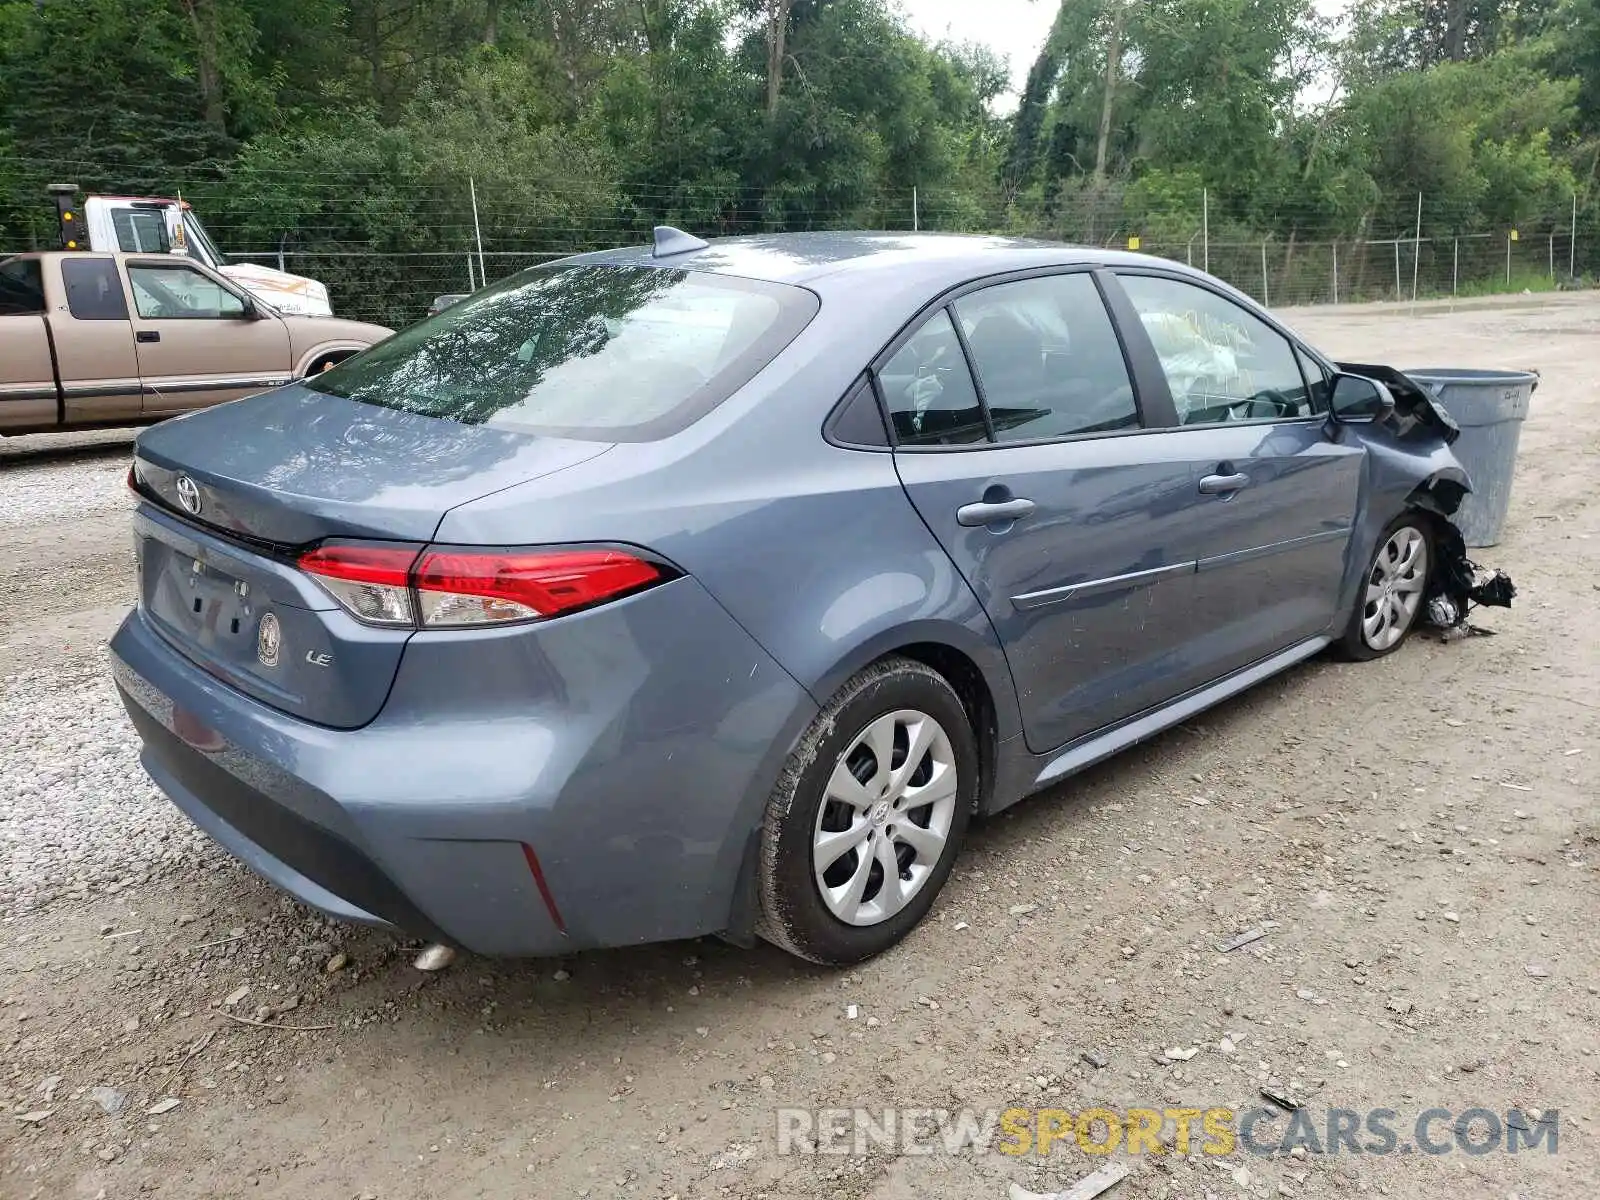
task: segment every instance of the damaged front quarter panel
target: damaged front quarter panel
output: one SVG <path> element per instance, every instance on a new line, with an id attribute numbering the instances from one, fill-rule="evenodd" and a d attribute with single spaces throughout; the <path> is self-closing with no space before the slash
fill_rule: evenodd
<path id="1" fill-rule="evenodd" d="M 1342 431 L 1361 440 L 1367 452 L 1365 550 L 1370 555 L 1372 540 L 1395 513 L 1416 508 L 1436 516 L 1435 559 L 1427 594 L 1427 619 L 1448 637 L 1464 632 L 1468 614 L 1474 605 L 1509 607 L 1517 589 L 1504 571 L 1487 571 L 1469 558 L 1461 532 L 1451 519 L 1471 489 L 1469 477 L 1450 447 L 1460 435 L 1460 427 L 1429 391 L 1392 367 L 1370 364 L 1336 363 L 1338 370 L 1382 383 L 1394 398 L 1394 410 L 1373 419 L 1340 422 Z"/>

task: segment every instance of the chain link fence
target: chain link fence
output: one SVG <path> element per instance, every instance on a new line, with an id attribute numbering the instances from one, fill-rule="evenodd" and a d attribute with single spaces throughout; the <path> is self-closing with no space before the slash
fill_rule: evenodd
<path id="1" fill-rule="evenodd" d="M 1244 242 L 1139 242 L 1139 251 L 1205 269 L 1268 307 L 1465 297 L 1594 286 L 1600 255 L 1577 256 L 1582 239 L 1563 233 L 1512 240 L 1505 234 L 1470 234 L 1446 238 L 1306 241 L 1293 243 L 1273 238 Z M 240 260 L 264 263 L 326 283 L 339 315 L 400 327 L 421 317 L 439 295 L 468 292 L 521 270 L 594 247 L 586 246 L 564 251 L 485 250 L 481 275 L 476 251 L 412 252 L 298 250 L 234 255 Z M 617 244 L 648 240 L 647 230 Z M 1600 247 L 1600 229 L 1592 235 Z"/>
<path id="2" fill-rule="evenodd" d="M 45 183 L 67 180 L 88 192 L 181 196 L 191 202 L 216 243 L 235 260 L 272 266 L 326 283 L 337 314 L 399 328 L 420 318 L 438 295 L 463 292 L 567 254 L 649 241 L 653 224 L 673 224 L 704 236 L 830 229 L 1007 234 L 1137 250 L 1201 267 L 1269 306 L 1451 297 L 1581 286 L 1600 277 L 1600 203 L 1573 203 L 1563 219 L 1549 216 L 1517 229 L 1483 227 L 1480 217 L 1416 198 L 1346 220 L 1353 237 L 1312 207 L 1280 209 L 1264 231 L 1232 218 L 1205 192 L 1156 206 L 1140 201 L 1136 186 L 1109 185 L 1040 202 L 989 190 L 894 188 L 852 195 L 778 194 L 740 187 L 693 189 L 632 188 L 613 181 L 566 179 L 401 178 L 354 171 L 325 176 L 285 170 L 197 171 L 181 179 L 145 177 L 81 162 L 25 163 L 0 180 L 0 253 L 55 245 Z"/>

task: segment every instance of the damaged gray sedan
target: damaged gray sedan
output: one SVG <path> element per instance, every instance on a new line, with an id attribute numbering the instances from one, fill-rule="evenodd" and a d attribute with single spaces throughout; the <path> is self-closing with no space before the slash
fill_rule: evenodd
<path id="1" fill-rule="evenodd" d="M 851 963 L 890 947 L 922 920 L 945 883 L 972 815 L 995 812 L 1330 647 L 1355 660 L 1395 653 L 1423 620 L 1456 625 L 1470 604 L 1509 599 L 1509 583 L 1478 580 L 1450 518 L 1468 489 L 1449 416 L 1407 377 L 1382 367 L 1332 363 L 1237 291 L 1184 266 L 1136 255 L 1000 239 L 839 233 L 703 241 L 661 229 L 655 245 L 586 255 L 511 276 L 311 380 L 145 431 L 134 452 L 142 598 L 111 644 L 117 680 L 155 781 L 206 831 L 269 880 L 324 911 L 486 954 L 535 955 L 714 933 L 742 942 L 759 935 L 816 962 Z"/>

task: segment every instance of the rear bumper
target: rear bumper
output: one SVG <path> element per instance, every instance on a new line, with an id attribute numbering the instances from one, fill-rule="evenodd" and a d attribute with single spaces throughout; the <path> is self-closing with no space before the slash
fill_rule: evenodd
<path id="1" fill-rule="evenodd" d="M 269 882 L 329 915 L 447 942 L 485 955 L 532 956 L 701 935 L 727 928 L 748 840 L 789 748 L 816 711 L 812 701 L 691 578 L 545 626 L 488 633 L 418 635 L 408 647 L 388 701 L 376 720 L 359 730 L 333 730 L 274 711 L 202 671 L 168 646 L 137 609 L 128 616 L 111 643 L 115 682 L 143 742 L 142 762 L 156 783 L 207 834 Z M 544 877 L 542 890 L 524 846 L 533 850 Z"/>

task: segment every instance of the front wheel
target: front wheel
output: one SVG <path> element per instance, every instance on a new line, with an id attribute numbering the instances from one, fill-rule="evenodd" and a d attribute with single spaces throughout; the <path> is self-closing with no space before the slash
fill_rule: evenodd
<path id="1" fill-rule="evenodd" d="M 762 839 L 758 933 L 776 945 L 815 963 L 848 964 L 872 957 L 898 942 L 924 917 L 947 879 L 971 813 L 978 786 L 978 756 L 975 736 L 963 705 L 950 684 L 925 664 L 891 657 L 852 677 L 816 718 L 791 756 L 768 804 Z"/>
<path id="2" fill-rule="evenodd" d="M 1359 661 L 1374 659 L 1396 651 L 1416 626 L 1426 602 L 1427 587 L 1434 560 L 1432 527 L 1427 517 L 1412 510 L 1391 522 L 1379 536 L 1377 548 L 1362 582 L 1351 621 L 1338 646 L 1345 657 Z"/>

